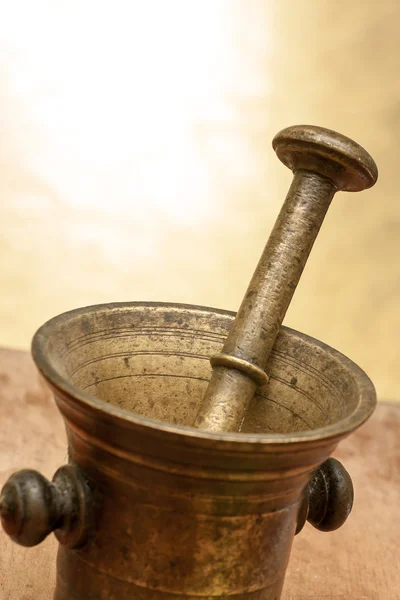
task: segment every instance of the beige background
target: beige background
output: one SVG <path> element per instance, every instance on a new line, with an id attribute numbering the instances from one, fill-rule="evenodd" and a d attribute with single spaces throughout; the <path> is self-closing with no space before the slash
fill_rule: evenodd
<path id="1" fill-rule="evenodd" d="M 395 0 L 180 0 L 48 0 L 2 1 L 0 28 L 0 283 L 1 287 L 0 344 L 26 348 L 35 329 L 54 314 L 82 305 L 119 300 L 158 300 L 197 303 L 236 310 L 292 178 L 271 150 L 272 135 L 287 125 L 306 122 L 336 129 L 365 145 L 380 166 L 380 181 L 374 189 L 357 195 L 337 194 L 285 322 L 326 342 L 356 360 L 372 376 L 381 399 L 400 399 L 398 386 L 400 322 L 400 209 L 396 183 L 399 171 L 400 97 L 400 4 Z"/>

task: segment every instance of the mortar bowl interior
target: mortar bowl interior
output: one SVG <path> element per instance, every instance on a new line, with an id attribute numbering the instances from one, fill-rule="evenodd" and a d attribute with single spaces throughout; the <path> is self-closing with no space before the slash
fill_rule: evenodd
<path id="1" fill-rule="evenodd" d="M 220 351 L 234 317 L 234 313 L 202 307 L 175 304 L 131 302 L 92 306 L 71 311 L 55 317 L 40 328 L 33 339 L 32 353 L 38 367 L 48 381 L 82 403 L 93 403 L 105 413 L 155 426 L 159 423 L 167 424 L 177 431 L 191 429 L 211 375 L 210 357 Z M 342 437 L 363 423 L 373 411 L 376 401 L 373 385 L 364 372 L 346 357 L 323 343 L 296 331 L 282 326 L 266 369 L 270 379 L 268 384 L 259 389 L 247 413 L 240 433 L 230 435 L 266 439 L 289 439 L 293 441 L 315 437 Z"/>

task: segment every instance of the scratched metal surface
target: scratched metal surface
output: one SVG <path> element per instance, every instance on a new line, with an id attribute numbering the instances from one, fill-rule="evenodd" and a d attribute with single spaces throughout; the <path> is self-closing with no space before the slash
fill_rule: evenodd
<path id="1" fill-rule="evenodd" d="M 0 343 L 26 348 L 35 329 L 46 319 L 69 308 L 100 302 L 126 300 L 182 301 L 236 310 L 292 178 L 271 150 L 271 138 L 281 127 L 304 122 L 327 126 L 353 137 L 369 150 L 380 167 L 380 183 L 362 196 L 337 195 L 285 322 L 326 342 L 350 356 L 370 374 L 382 399 L 398 398 L 400 301 L 398 170 L 400 37 L 398 33 L 400 6 L 396 1 L 251 0 L 132 1 L 87 0 L 83 3 L 19 0 L 4 7 L 0 24 L 0 223 Z"/>
<path id="2" fill-rule="evenodd" d="M 370 421 L 341 445 L 336 454 L 352 475 L 356 493 L 353 513 L 345 525 L 335 533 L 320 533 L 308 525 L 295 539 L 282 600 L 398 600 L 400 587 L 400 557 L 398 515 L 400 499 L 400 405 L 381 403 Z M 57 467 L 66 462 L 66 446 L 63 424 L 47 390 L 39 379 L 29 353 L 0 349 L 0 486 L 13 471 L 25 467 L 40 469 L 45 476 L 52 477 Z M 38 547 L 28 549 L 15 546 L 0 530 L 0 600 L 51 600 L 55 579 L 55 563 L 56 543 L 53 535 Z"/>

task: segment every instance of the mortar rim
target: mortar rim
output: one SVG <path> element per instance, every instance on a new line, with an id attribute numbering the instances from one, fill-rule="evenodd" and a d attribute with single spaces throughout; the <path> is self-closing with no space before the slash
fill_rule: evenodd
<path id="1" fill-rule="evenodd" d="M 249 450 L 253 447 L 280 446 L 320 442 L 324 444 L 336 439 L 340 440 L 362 425 L 372 414 L 376 405 L 376 393 L 373 383 L 364 371 L 350 359 L 330 346 L 308 335 L 283 325 L 282 330 L 303 340 L 314 343 L 322 350 L 341 363 L 351 372 L 358 388 L 359 400 L 353 412 L 335 423 L 316 429 L 284 434 L 219 433 L 205 431 L 189 426 L 172 424 L 149 418 L 105 402 L 81 391 L 65 379 L 52 364 L 45 351 L 45 345 L 50 333 L 55 331 L 61 324 L 76 316 L 89 315 L 100 310 L 117 310 L 129 308 L 173 308 L 198 312 L 212 313 L 218 316 L 235 318 L 236 312 L 197 305 L 170 302 L 128 301 L 124 302 L 105 303 L 86 306 L 64 312 L 48 320 L 37 330 L 32 339 L 31 352 L 36 366 L 50 386 L 83 407 L 97 412 L 102 418 L 118 421 L 120 425 L 129 425 L 143 427 L 169 435 L 184 437 L 194 443 L 220 442 L 234 445 L 243 450 L 246 444 Z"/>

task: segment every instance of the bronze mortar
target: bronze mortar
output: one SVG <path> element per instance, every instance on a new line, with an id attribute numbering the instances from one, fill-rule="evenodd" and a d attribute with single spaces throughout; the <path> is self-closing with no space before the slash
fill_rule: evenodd
<path id="1" fill-rule="evenodd" d="M 126 303 L 79 309 L 54 318 L 39 330 L 33 341 L 33 358 L 52 389 L 67 429 L 72 484 L 62 490 L 67 513 L 53 515 L 47 484 L 32 498 L 32 479 L 25 491 L 18 487 L 22 502 L 31 505 L 34 530 L 27 541 L 23 516 L 15 530 L 13 518 L 8 532 L 20 543 L 37 543 L 54 528 L 59 541 L 57 586 L 54 600 L 132 600 L 279 599 L 305 489 L 317 467 L 327 459 L 340 441 L 369 417 L 376 403 L 373 385 L 361 369 L 334 349 L 304 334 L 282 327 L 268 365 L 270 382 L 259 390 L 247 414 L 240 433 L 214 434 L 191 427 L 211 375 L 210 356 L 220 351 L 233 320 L 234 313 L 185 305 Z"/>
<path id="2" fill-rule="evenodd" d="M 354 142 L 329 130 L 304 126 L 285 129 L 273 141 L 279 158 L 295 172 L 294 181 L 237 315 L 226 311 L 187 305 L 152 303 L 118 303 L 82 308 L 57 316 L 41 327 L 34 337 L 32 351 L 35 362 L 53 392 L 67 429 L 69 464 L 58 469 L 51 482 L 35 471 L 23 470 L 11 476 L 1 492 L 0 511 L 3 528 L 18 543 L 29 547 L 39 543 L 53 530 L 59 542 L 55 600 L 279 600 L 293 540 L 307 520 L 323 532 L 339 528 L 352 508 L 353 489 L 350 477 L 340 463 L 329 457 L 339 442 L 370 417 L 376 402 L 374 387 L 364 372 L 346 357 L 315 339 L 280 325 L 331 200 L 337 190 L 358 191 L 374 184 L 378 172 L 370 156 Z"/>

